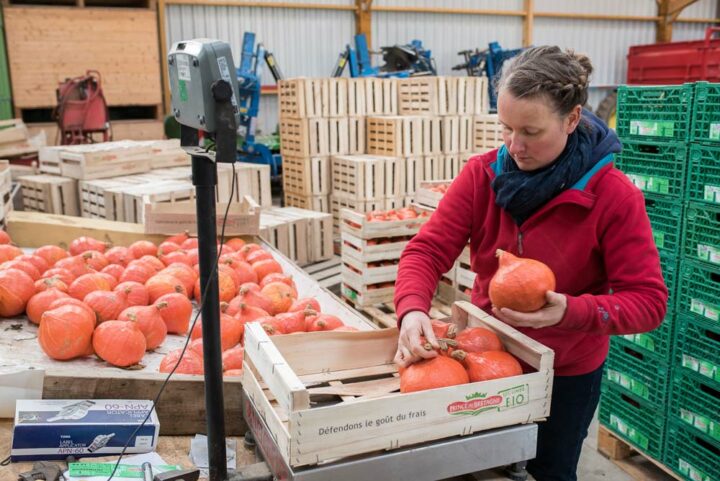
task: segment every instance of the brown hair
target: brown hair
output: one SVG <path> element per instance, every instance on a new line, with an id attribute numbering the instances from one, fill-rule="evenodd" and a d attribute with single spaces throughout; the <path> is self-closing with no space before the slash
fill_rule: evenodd
<path id="1" fill-rule="evenodd" d="M 590 59 L 582 54 L 577 54 L 570 50 L 562 50 L 556 46 L 539 46 L 529 48 L 503 64 L 501 75 L 496 85 L 496 90 L 507 89 L 515 98 L 532 98 L 540 96 L 545 96 L 549 99 L 556 112 L 562 115 L 568 115 L 577 104 L 583 106 L 587 102 L 589 77 L 593 70 Z"/>

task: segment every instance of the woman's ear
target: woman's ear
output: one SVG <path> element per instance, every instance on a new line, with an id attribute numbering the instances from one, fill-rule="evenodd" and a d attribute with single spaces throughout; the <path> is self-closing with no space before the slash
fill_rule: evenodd
<path id="1" fill-rule="evenodd" d="M 581 119 L 582 113 L 582 106 L 578 104 L 573 109 L 566 118 L 566 132 L 568 135 L 574 132 L 578 125 Z"/>

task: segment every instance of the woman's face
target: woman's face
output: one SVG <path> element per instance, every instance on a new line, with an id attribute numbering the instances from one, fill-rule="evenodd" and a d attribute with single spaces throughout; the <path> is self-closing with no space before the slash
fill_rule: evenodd
<path id="1" fill-rule="evenodd" d="M 518 99 L 505 89 L 499 92 L 497 106 L 499 120 L 503 127 L 503 140 L 508 151 L 521 171 L 532 171 L 549 165 L 561 154 L 566 145 L 568 137 L 576 128 L 581 116 L 581 108 L 578 104 L 569 115 L 561 116 L 554 111 L 549 101 L 544 96 L 528 99 Z"/>

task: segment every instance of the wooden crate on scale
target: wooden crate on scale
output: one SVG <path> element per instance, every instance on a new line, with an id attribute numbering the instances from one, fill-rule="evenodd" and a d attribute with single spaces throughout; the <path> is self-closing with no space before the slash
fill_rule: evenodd
<path id="1" fill-rule="evenodd" d="M 347 332 L 313 333 L 271 337 L 256 323 L 247 324 L 243 388 L 251 406 L 264 422 L 277 445 L 284 462 L 295 468 L 388 449 L 396 449 L 445 438 L 469 434 L 490 429 L 542 420 L 549 415 L 553 376 L 553 351 L 469 303 L 458 303 L 453 306 L 450 321 L 457 324 L 459 331 L 469 327 L 483 327 L 497 334 L 507 351 L 530 366 L 528 373 L 510 377 L 405 394 L 399 393 L 400 380 L 393 359 L 397 348 L 398 332 L 395 328 L 363 333 Z M 328 400 L 329 395 L 332 401 L 318 406 L 318 399 Z M 308 344 L 318 348 L 309 351 Z M 320 379 L 322 386 L 315 384 Z"/>

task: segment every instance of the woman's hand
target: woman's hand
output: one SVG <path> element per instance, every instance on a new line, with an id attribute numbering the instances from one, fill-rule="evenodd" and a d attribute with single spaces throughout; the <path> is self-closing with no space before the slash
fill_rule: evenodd
<path id="1" fill-rule="evenodd" d="M 400 367 L 406 367 L 413 363 L 422 359 L 434 358 L 438 353 L 434 350 L 429 351 L 425 349 L 420 340 L 421 335 L 425 337 L 436 350 L 439 347 L 431 325 L 431 321 L 428 315 L 421 311 L 411 311 L 404 316 L 402 320 L 398 343 L 398 348 L 394 360 Z"/>
<path id="2" fill-rule="evenodd" d="M 567 299 L 564 295 L 551 291 L 547 291 L 546 296 L 547 304 L 540 309 L 534 312 L 526 313 L 516 311 L 506 308 L 499 309 L 495 307 L 492 308 L 493 315 L 500 320 L 514 327 L 529 327 L 537 329 L 552 326 L 558 324 L 564 317 L 567 306 Z"/>

